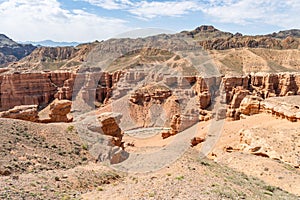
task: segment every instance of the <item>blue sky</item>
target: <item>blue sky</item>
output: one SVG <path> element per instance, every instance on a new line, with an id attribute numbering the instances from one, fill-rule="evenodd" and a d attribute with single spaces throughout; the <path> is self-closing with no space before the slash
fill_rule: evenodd
<path id="1" fill-rule="evenodd" d="M 244 34 L 263 34 L 285 29 L 300 28 L 300 0 L 188 0 L 145 0 L 141 1 L 135 0 L 0 0 L 0 32 L 5 34 L 17 41 L 37 41 L 49 39 L 57 41 L 70 41 L 85 42 L 106 39 L 123 33 L 129 31 L 141 28 L 156 28 L 170 30 L 174 32 L 178 32 L 184 30 L 191 30 L 203 24 L 210 24 L 221 30 L 233 32 L 240 32 Z"/>

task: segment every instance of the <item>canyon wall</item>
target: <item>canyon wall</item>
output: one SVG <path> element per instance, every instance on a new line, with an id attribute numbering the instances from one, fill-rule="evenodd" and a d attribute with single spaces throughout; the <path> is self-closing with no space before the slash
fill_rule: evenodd
<path id="1" fill-rule="evenodd" d="M 260 102 L 267 98 L 274 97 L 279 97 L 295 95 L 300 95 L 300 74 L 296 73 L 281 73 L 279 74 L 260 74 L 252 75 L 241 77 L 231 77 L 223 78 L 224 85 L 226 94 L 226 102 L 228 105 L 227 111 L 227 115 L 226 115 L 228 119 L 238 120 L 241 114 L 251 115 L 263 111 L 260 108 Z"/>
<path id="2" fill-rule="evenodd" d="M 124 72 L 118 71 L 113 73 L 103 72 L 97 74 L 96 80 L 98 80 L 95 87 L 95 101 L 104 104 L 108 104 L 122 97 L 129 92 L 128 102 L 130 106 L 131 117 L 135 118 L 140 125 L 153 124 L 150 120 L 154 117 L 149 114 L 147 110 L 154 105 L 160 105 L 166 114 L 169 126 L 173 116 L 180 114 L 180 118 L 189 121 L 208 120 L 210 116 L 209 110 L 212 103 L 212 99 L 218 95 L 220 85 L 224 85 L 225 100 L 227 105 L 226 116 L 228 119 L 235 120 L 239 119 L 241 114 L 248 115 L 255 114 L 261 111 L 261 101 L 270 97 L 287 96 L 296 95 L 300 94 L 300 74 L 296 73 L 262 74 L 255 74 L 239 77 L 215 77 L 205 78 L 194 76 L 178 77 L 180 76 L 168 76 L 156 77 L 153 83 L 160 82 L 161 85 L 153 85 L 149 84 L 136 89 L 138 82 L 145 79 L 148 75 L 138 71 L 130 71 Z M 89 83 L 86 74 L 76 74 L 72 72 L 64 71 L 55 71 L 53 72 L 11 73 L 5 73 L 0 74 L 0 111 L 8 110 L 15 106 L 26 105 L 37 105 L 41 108 L 47 106 L 55 99 L 63 99 L 72 100 L 72 95 L 76 95 L 76 88 L 88 88 Z M 143 118 L 143 116 L 147 116 L 147 120 Z M 179 121 L 187 121 L 185 120 L 176 120 Z"/>
<path id="3" fill-rule="evenodd" d="M 66 83 L 66 81 L 72 78 L 72 74 L 69 72 L 36 72 L 34 73 L 24 73 L 4 74 L 0 74 L 0 110 L 7 110 L 15 106 L 24 105 L 34 105 L 45 106 L 49 104 L 55 97 L 56 93 L 62 89 Z M 72 96 L 68 96 L 69 98 Z"/>

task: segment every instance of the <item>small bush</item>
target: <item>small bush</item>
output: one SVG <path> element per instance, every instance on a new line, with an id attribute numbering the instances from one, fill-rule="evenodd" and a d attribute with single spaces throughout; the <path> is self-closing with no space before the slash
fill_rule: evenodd
<path id="1" fill-rule="evenodd" d="M 71 125 L 67 127 L 67 132 L 73 132 L 75 128 L 73 125 Z"/>
<path id="2" fill-rule="evenodd" d="M 273 193 L 276 189 L 276 187 L 271 186 L 267 185 L 269 186 L 264 186 L 264 189 L 268 191 Z"/>
<path id="3" fill-rule="evenodd" d="M 184 178 L 184 176 L 179 176 L 174 179 L 180 180 L 183 180 Z"/>
<path id="4" fill-rule="evenodd" d="M 84 150 L 88 150 L 88 145 L 86 144 L 82 144 L 82 149 Z"/>
<path id="5" fill-rule="evenodd" d="M 199 162 L 202 164 L 200 165 L 209 166 L 211 165 L 207 162 L 203 161 Z"/>

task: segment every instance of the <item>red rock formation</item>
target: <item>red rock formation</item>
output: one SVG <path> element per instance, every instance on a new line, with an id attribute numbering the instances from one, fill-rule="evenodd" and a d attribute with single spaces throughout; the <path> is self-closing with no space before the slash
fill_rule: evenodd
<path id="1" fill-rule="evenodd" d="M 71 72 L 36 72 L 34 73 L 25 73 L 3 74 L 0 75 L 0 110 L 6 110 L 14 107 L 20 105 L 34 105 L 45 106 L 49 104 L 53 100 L 55 95 L 61 86 L 62 88 L 65 81 L 71 78 Z"/>
<path id="2" fill-rule="evenodd" d="M 296 73 L 280 73 L 278 74 L 255 74 L 250 76 L 238 77 L 223 78 L 223 82 L 225 87 L 226 97 L 226 101 L 228 105 L 227 114 L 227 118 L 236 120 L 239 119 L 240 113 L 248 115 L 254 114 L 260 112 L 260 101 L 267 98 L 279 96 L 287 96 L 300 94 L 300 74 Z M 294 117 L 290 116 L 289 118 L 291 119 Z"/>
<path id="3" fill-rule="evenodd" d="M 73 119 L 70 117 L 68 117 L 69 112 L 70 114 L 72 102 L 68 100 L 54 100 L 50 105 L 50 112 L 49 116 L 50 118 L 49 122 L 71 122 Z"/>
<path id="4" fill-rule="evenodd" d="M 119 126 L 120 120 L 122 117 L 121 113 L 106 112 L 100 114 L 96 116 L 88 116 L 78 123 L 82 123 L 82 127 L 83 126 L 93 133 L 91 135 L 97 135 L 97 142 L 89 149 L 92 155 L 96 156 L 98 161 L 108 161 L 112 164 L 115 164 L 121 162 L 126 159 L 127 159 L 129 154 L 124 149 L 124 143 L 122 140 L 123 136 L 123 132 Z M 101 138 L 101 140 L 98 139 Z"/>
<path id="5" fill-rule="evenodd" d="M 291 122 L 295 122 L 300 120 L 300 116 L 299 101 L 300 100 L 299 96 L 293 96 L 289 97 L 276 97 L 268 99 L 264 100 L 266 101 L 261 102 L 261 112 L 265 112 L 270 113 L 276 117 L 285 118 Z"/>
<path id="6" fill-rule="evenodd" d="M 113 113 L 108 112 L 104 113 L 103 112 L 100 116 L 99 114 L 98 120 L 101 126 L 102 133 L 105 135 L 110 136 L 112 137 L 111 142 L 112 142 L 112 146 L 118 146 L 123 148 L 124 142 L 122 142 L 123 134 L 118 124 L 120 123 L 120 120 L 122 116 L 120 113 Z"/>
<path id="7" fill-rule="evenodd" d="M 191 139 L 191 146 L 193 147 L 205 141 L 205 138 L 199 137 L 193 137 L 195 138 Z"/>
<path id="8" fill-rule="evenodd" d="M 192 118 L 192 122 L 207 120 L 211 117 L 209 114 L 202 115 L 201 112 L 209 107 L 211 103 L 211 98 L 216 95 L 212 89 L 217 87 L 222 80 L 226 96 L 226 103 L 228 104 L 227 117 L 231 119 L 239 119 L 240 114 L 244 114 L 249 115 L 257 113 L 260 108 L 256 98 L 260 98 L 264 99 L 277 96 L 286 96 L 300 94 L 300 74 L 294 73 L 282 73 L 278 74 L 253 74 L 241 77 L 219 77 L 203 78 L 194 76 L 180 77 L 156 77 L 163 82 L 161 85 L 150 84 L 142 88 L 135 90 L 131 95 L 129 101 L 131 117 L 136 120 L 138 127 L 151 126 L 156 123 L 152 121 L 153 114 L 148 111 L 154 105 L 161 106 L 161 111 L 165 111 L 167 122 L 162 126 L 170 126 L 172 117 L 179 112 L 182 120 Z M 47 106 L 54 98 L 72 100 L 72 95 L 76 94 L 76 90 L 81 89 L 85 80 L 83 76 L 81 81 L 81 74 L 75 74 L 71 72 L 57 71 L 52 72 L 13 73 L 7 72 L 0 73 L 0 110 L 6 110 L 19 105 L 37 105 L 41 107 Z M 96 87 L 96 96 L 95 100 L 101 103 L 108 103 L 123 96 L 134 87 L 137 83 L 145 78 L 146 74 L 140 71 L 129 71 L 127 72 L 101 73 L 95 74 L 94 78 L 98 80 L 93 87 Z M 194 97 L 198 98 L 197 106 L 191 107 L 185 110 L 181 107 L 187 102 Z M 190 126 L 189 119 L 186 124 Z M 86 91 L 87 95 L 91 91 Z M 77 85 L 74 86 L 76 79 Z M 192 114 L 188 112 L 193 110 Z"/>
<path id="9" fill-rule="evenodd" d="M 199 115 L 194 113 L 192 113 L 188 115 L 187 114 L 183 115 L 184 114 L 177 114 L 173 116 L 171 120 L 170 125 L 171 130 L 166 132 L 163 132 L 161 135 L 163 139 L 164 139 L 173 135 L 175 135 L 180 132 L 190 127 L 198 122 L 199 122 Z"/>
<path id="10" fill-rule="evenodd" d="M 38 105 L 28 105 L 16 106 L 13 108 L 7 111 L 0 112 L 0 117 L 6 118 L 10 118 L 24 120 L 34 122 L 46 123 L 61 122 L 71 122 L 73 117 L 69 117 L 68 114 L 70 113 L 71 107 L 72 102 L 68 100 L 57 100 L 57 99 L 51 103 L 49 107 L 50 109 L 49 118 L 44 119 L 40 119 L 38 114 Z"/>
<path id="11" fill-rule="evenodd" d="M 37 105 L 24 105 L 20 106 L 16 106 L 8 111 L 0 112 L 0 117 L 4 118 L 8 118 L 24 120 L 34 122 L 38 122 L 38 114 Z"/>
<path id="12" fill-rule="evenodd" d="M 167 116 L 176 109 L 176 98 L 172 96 L 172 91 L 165 86 L 157 85 L 148 85 L 133 92 L 129 98 L 130 114 L 131 117 L 139 127 L 146 127 L 152 124 L 155 124 L 155 120 L 153 116 L 157 115 L 158 113 L 164 111 L 161 109 L 166 108 L 166 112 Z M 154 110 L 160 106 L 161 110 L 154 111 Z M 169 105 L 171 107 L 167 108 L 165 105 Z M 151 109 L 154 109 L 152 112 Z"/>
<path id="13" fill-rule="evenodd" d="M 240 113 L 246 115 L 250 115 L 259 114 L 257 113 L 261 112 L 261 105 L 260 105 L 262 100 L 264 100 L 260 97 L 254 96 L 246 96 L 242 101 L 239 108 Z"/>

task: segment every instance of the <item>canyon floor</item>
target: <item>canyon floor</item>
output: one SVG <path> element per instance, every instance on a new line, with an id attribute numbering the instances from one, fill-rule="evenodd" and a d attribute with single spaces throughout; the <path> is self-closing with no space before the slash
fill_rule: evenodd
<path id="1" fill-rule="evenodd" d="M 299 157 L 300 124 L 277 118 L 268 114 L 257 114 L 238 121 L 225 121 L 221 136 L 213 150 L 206 158 L 200 158 L 201 144 L 187 149 L 183 155 L 174 162 L 157 171 L 145 173 L 127 173 L 114 170 L 105 164 L 95 163 L 95 159 L 89 154 L 72 124 L 63 123 L 51 124 L 39 124 L 17 120 L 5 119 L 0 119 L 1 127 L 7 134 L 1 136 L 2 146 L 1 173 L 7 176 L 1 176 L 0 197 L 4 199 L 300 199 L 300 172 L 295 163 Z M 128 152 L 140 152 L 144 153 L 155 151 L 171 142 L 174 136 L 164 140 L 158 135 L 143 139 L 125 135 L 124 139 L 125 143 L 135 144 L 127 148 Z M 239 149 L 246 137 L 252 141 L 247 144 L 264 149 L 260 154 Z M 210 121 L 197 123 L 197 136 L 206 136 Z M 4 155 L 13 155 L 8 158 Z M 161 159 L 157 154 L 157 160 Z"/>

